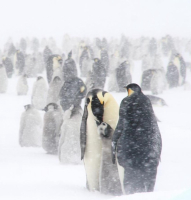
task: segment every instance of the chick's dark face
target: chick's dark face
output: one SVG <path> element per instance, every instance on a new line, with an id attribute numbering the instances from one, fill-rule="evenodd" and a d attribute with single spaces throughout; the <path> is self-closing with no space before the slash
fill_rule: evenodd
<path id="1" fill-rule="evenodd" d="M 103 121 L 104 107 L 104 102 L 100 102 L 99 98 L 96 96 L 98 95 L 92 97 L 92 99 L 91 108 L 94 116 L 101 122 Z"/>

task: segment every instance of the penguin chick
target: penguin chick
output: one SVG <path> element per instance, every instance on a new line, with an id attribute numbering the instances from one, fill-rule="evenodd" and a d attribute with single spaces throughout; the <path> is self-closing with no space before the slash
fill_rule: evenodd
<path id="1" fill-rule="evenodd" d="M 31 98 L 32 103 L 36 109 L 42 110 L 46 105 L 47 93 L 47 86 L 45 81 L 43 77 L 39 76 L 36 81 L 33 86 L 32 99 Z"/>
<path id="2" fill-rule="evenodd" d="M 44 117 L 43 135 L 42 140 L 42 146 L 43 148 L 47 153 L 56 154 L 58 150 L 58 145 L 60 129 L 63 122 L 63 117 L 61 108 L 55 103 L 49 103 L 44 109 L 45 112 Z"/>
<path id="3" fill-rule="evenodd" d="M 32 105 L 29 104 L 24 106 L 25 110 L 22 114 L 21 117 L 20 122 L 19 139 L 19 143 L 21 147 L 40 147 L 42 144 L 42 120 L 39 111 L 35 109 Z"/>
<path id="4" fill-rule="evenodd" d="M 28 89 L 27 75 L 23 75 L 18 79 L 17 86 L 16 90 L 17 88 L 17 94 L 20 95 L 27 95 Z"/>
<path id="5" fill-rule="evenodd" d="M 49 86 L 47 98 L 47 104 L 51 103 L 55 102 L 53 103 L 58 103 L 59 99 L 59 96 L 60 90 L 62 86 L 62 82 L 59 76 L 56 76 L 51 82 Z"/>
<path id="6" fill-rule="evenodd" d="M 80 159 L 80 128 L 82 117 L 82 110 L 80 106 L 76 107 L 75 108 L 73 104 L 69 109 L 64 112 L 64 121 L 61 128 L 61 133 L 59 143 L 59 159 L 61 163 L 74 164 L 80 164 L 82 163 Z"/>
<path id="7" fill-rule="evenodd" d="M 100 192 L 107 195 L 121 195 L 122 193 L 122 191 L 119 176 L 117 165 L 116 163 L 114 164 L 112 163 L 111 146 L 112 136 L 114 131 L 108 123 L 102 122 L 97 128 L 99 134 L 101 138 L 102 144 L 101 162 L 100 169 L 100 178 L 99 176 L 100 181 L 99 182 Z M 99 122 L 95 122 L 98 124 L 99 124 Z"/>

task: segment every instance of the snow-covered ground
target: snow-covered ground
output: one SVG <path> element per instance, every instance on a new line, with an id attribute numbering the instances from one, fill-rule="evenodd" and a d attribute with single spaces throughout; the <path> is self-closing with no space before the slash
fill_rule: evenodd
<path id="1" fill-rule="evenodd" d="M 20 117 L 24 109 L 24 105 L 29 104 L 33 85 L 35 79 L 28 79 L 30 88 L 27 96 L 17 96 L 16 91 L 16 84 L 19 77 L 15 77 L 9 80 L 9 86 L 6 94 L 0 94 L 0 182 L 0 199 L 28 200 L 33 199 L 39 200 L 47 199 L 63 200 L 84 199 L 82 200 L 106 199 L 153 200 L 164 200 L 169 199 L 173 200 L 191 199 L 191 190 L 188 189 L 191 187 L 191 101 L 191 91 L 184 91 L 183 86 L 178 88 L 164 91 L 160 96 L 167 102 L 168 107 L 154 107 L 155 113 L 160 120 L 159 125 L 162 136 L 163 146 L 161 160 L 158 169 L 158 173 L 154 193 L 137 194 L 128 196 L 116 197 L 102 195 L 98 192 L 89 192 L 86 188 L 86 180 L 84 166 L 82 165 L 73 166 L 60 164 L 57 156 L 49 155 L 41 148 L 21 148 L 18 142 Z M 135 64 L 133 81 L 139 83 L 140 77 L 139 71 L 140 63 L 136 62 Z M 112 93 L 119 104 L 126 95 L 126 93 Z M 191 80 L 191 73 L 188 72 L 187 81 Z"/>

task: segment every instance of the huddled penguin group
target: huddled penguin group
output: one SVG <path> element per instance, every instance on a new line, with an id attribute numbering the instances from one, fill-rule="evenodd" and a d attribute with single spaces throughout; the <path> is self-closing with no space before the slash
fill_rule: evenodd
<path id="1" fill-rule="evenodd" d="M 30 94 L 30 89 L 32 89 L 31 102 L 24 106 L 25 110 L 22 114 L 20 120 L 19 141 L 20 147 L 42 147 L 47 154 L 56 154 L 61 164 L 84 164 L 87 179 L 86 183 L 89 191 L 99 191 L 104 194 L 118 196 L 124 194 L 131 194 L 139 192 L 153 192 L 162 148 L 162 140 L 152 105 L 161 106 L 167 106 L 167 102 L 158 96 L 165 90 L 184 85 L 189 90 L 189 84 L 186 79 L 189 63 L 185 62 L 182 56 L 182 52 L 177 48 L 177 38 L 173 40 L 171 36 L 167 36 L 159 40 L 143 37 L 136 40 L 122 36 L 120 41 L 116 39 L 109 40 L 96 38 L 92 41 L 88 39 L 71 38 L 66 34 L 63 39 L 62 48 L 59 48 L 53 38 L 43 38 L 41 42 L 36 38 L 30 39 L 21 38 L 19 45 L 14 45 L 10 39 L 5 46 L 0 65 L 0 93 L 6 93 L 11 78 L 18 78 L 16 86 L 16 94 L 22 99 L 24 95 Z M 140 61 L 141 82 L 140 86 L 132 83 L 135 69 L 134 61 Z M 115 99 L 116 92 L 124 92 L 128 91 L 128 96 L 123 99 L 119 107 Z M 166 57 L 170 60 L 167 66 L 163 66 L 162 57 Z M 142 91 L 150 91 L 153 95 L 144 95 Z M 29 80 L 33 82 L 33 88 L 30 88 Z M 81 104 L 85 104 L 83 110 Z"/>

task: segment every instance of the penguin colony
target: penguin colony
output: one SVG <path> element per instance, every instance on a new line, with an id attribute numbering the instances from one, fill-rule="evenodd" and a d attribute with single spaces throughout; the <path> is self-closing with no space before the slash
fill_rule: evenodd
<path id="1" fill-rule="evenodd" d="M 187 70 L 190 70 L 190 63 L 183 60 L 181 48 L 191 54 L 191 41 L 182 41 L 168 35 L 160 39 L 142 37 L 134 40 L 123 35 L 120 40 L 114 39 L 110 40 L 97 38 L 93 40 L 76 38 L 65 35 L 60 49 L 53 38 L 39 40 L 38 38 L 29 39 L 22 38 L 19 42 L 14 44 L 11 39 L 7 41 L 1 54 L 0 71 L 0 93 L 7 93 L 9 80 L 16 77 L 18 81 L 16 87 L 16 94 L 21 98 L 29 92 L 28 80 L 31 78 L 36 79 L 32 89 L 31 102 L 25 106 L 20 120 L 19 141 L 20 147 L 42 147 L 46 153 L 58 155 L 60 162 L 64 164 L 80 164 L 84 163 L 86 174 L 88 190 L 100 192 L 107 195 L 119 195 L 153 191 L 156 178 L 157 167 L 159 163 L 162 145 L 160 134 L 153 110 L 151 105 L 164 106 L 168 105 L 163 99 L 157 96 L 165 90 L 184 85 L 184 88 L 190 88 L 186 80 Z M 134 67 L 134 61 L 141 61 L 141 88 L 135 84 L 131 84 Z M 125 92 L 127 89 L 128 95 L 121 103 L 120 108 L 110 92 Z M 139 113 L 139 128 L 135 130 L 136 119 L 135 112 Z M 167 66 L 162 65 L 162 57 L 168 58 L 169 62 Z M 151 136 L 152 141 L 140 136 L 140 133 Z M 108 78 L 108 92 L 104 90 L 107 76 Z M 144 95 L 141 91 L 150 91 L 153 95 Z M 84 111 L 80 104 L 85 97 Z M 141 116 L 141 111 L 150 119 L 145 121 L 145 117 Z M 137 140 L 137 149 L 132 145 Z M 40 119 L 42 111 L 44 115 L 44 120 Z M 137 105 L 131 104 L 135 101 Z M 122 87 L 126 85 L 126 89 Z"/>

